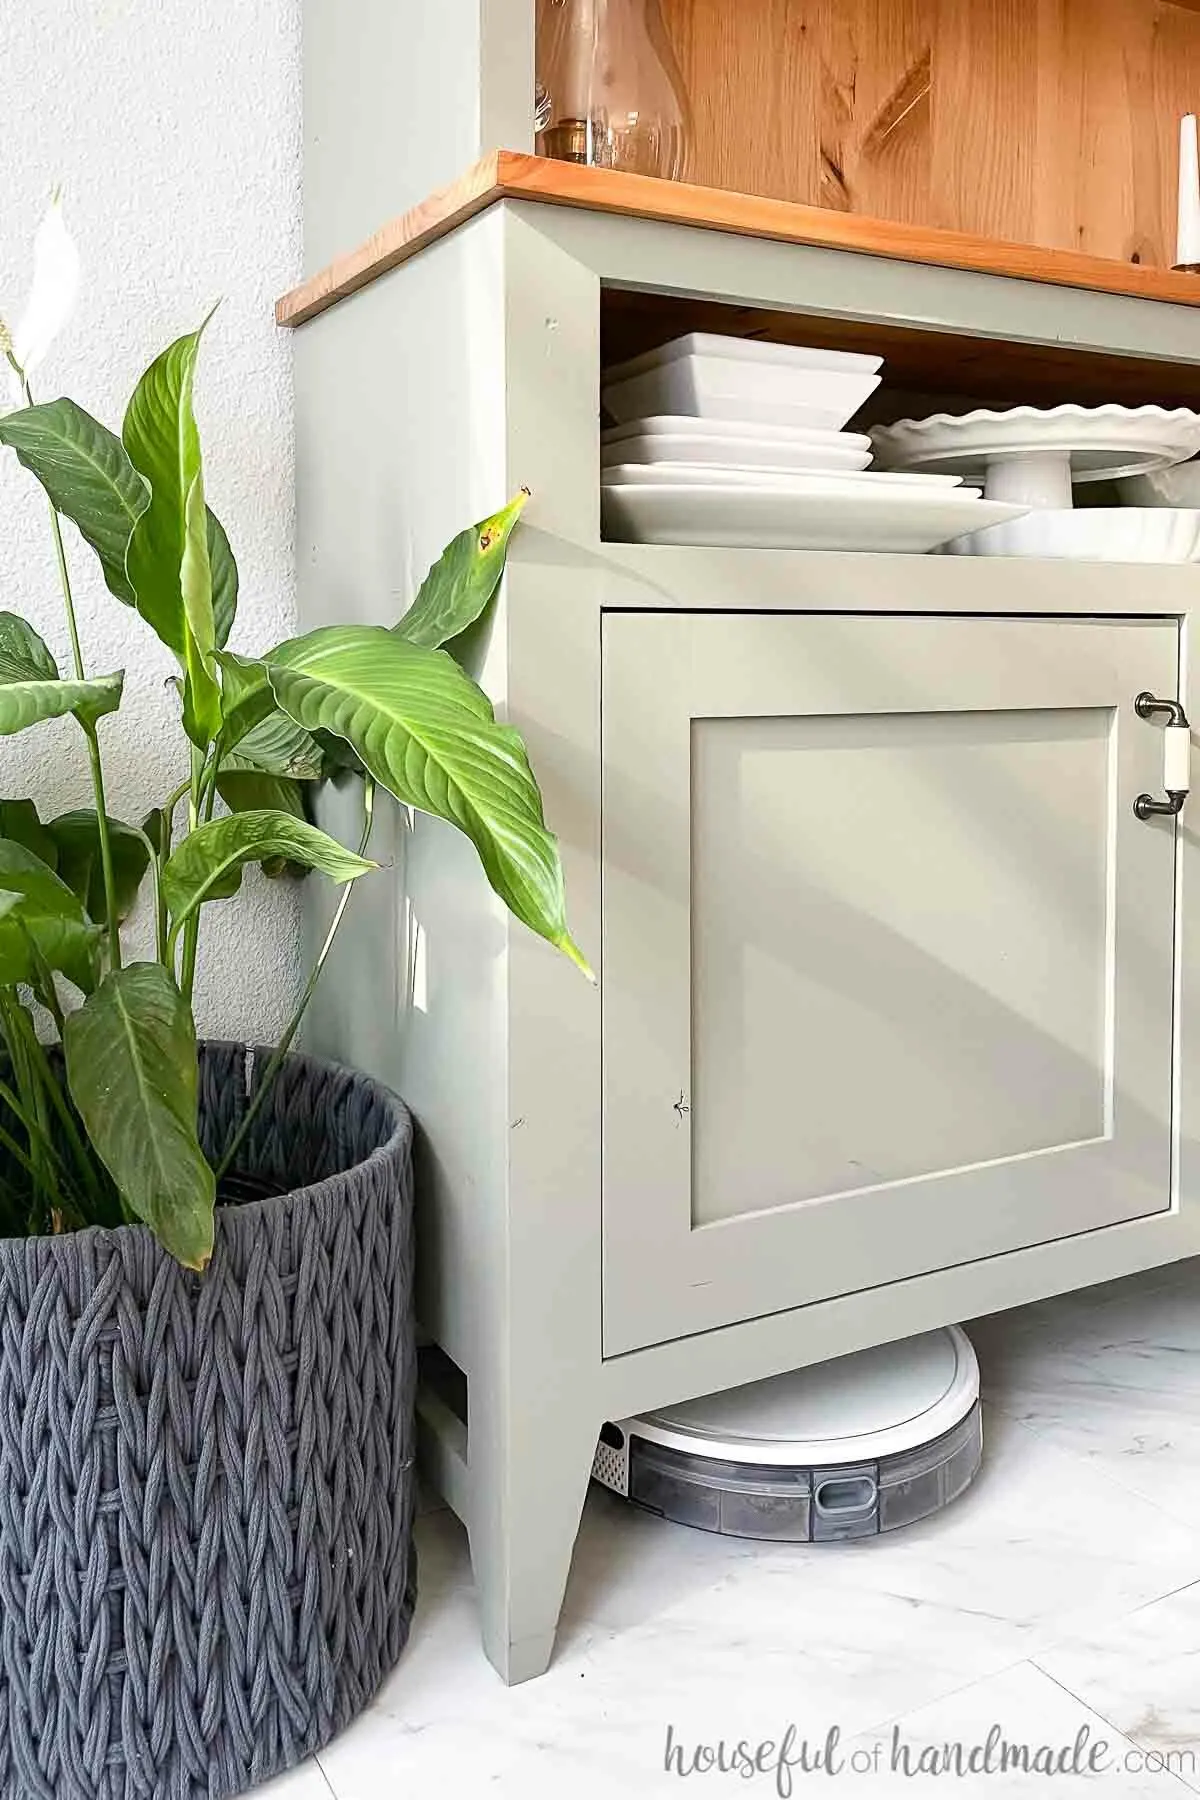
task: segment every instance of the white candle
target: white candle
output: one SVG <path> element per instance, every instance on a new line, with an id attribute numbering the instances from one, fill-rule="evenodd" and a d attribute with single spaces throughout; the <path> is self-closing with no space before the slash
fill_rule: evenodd
<path id="1" fill-rule="evenodd" d="M 1189 113 L 1181 119 L 1178 204 L 1177 266 L 1200 264 L 1200 153 L 1198 149 L 1197 116 Z"/>

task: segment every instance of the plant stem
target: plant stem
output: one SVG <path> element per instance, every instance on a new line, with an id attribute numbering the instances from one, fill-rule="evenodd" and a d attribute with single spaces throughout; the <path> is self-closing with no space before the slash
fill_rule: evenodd
<path id="1" fill-rule="evenodd" d="M 84 1142 L 66 1094 L 47 1053 L 46 1047 L 37 1036 L 32 1020 L 22 1007 L 16 1015 L 15 1026 L 23 1037 L 29 1075 L 39 1086 L 58 1120 L 63 1136 L 76 1164 L 80 1193 L 91 1210 L 88 1222 L 103 1223 L 107 1208 L 104 1191 L 96 1163 Z M 65 1178 L 70 1180 L 70 1170 L 59 1146 L 49 1134 L 48 1114 L 47 1119 L 47 1143 Z M 61 1203 L 57 1210 L 64 1211 Z"/>
<path id="2" fill-rule="evenodd" d="M 317 986 L 323 969 L 332 949 L 348 905 L 355 882 L 348 882 L 343 887 L 331 923 L 295 1010 L 261 1078 L 247 1111 L 216 1169 L 217 1182 L 227 1173 L 243 1144 L 289 1052 Z M 360 857 L 366 856 L 373 824 L 375 782 L 366 776 L 363 793 L 363 825 L 358 851 Z"/>
<path id="3" fill-rule="evenodd" d="M 162 868 L 170 849 L 171 813 L 164 808 L 161 814 L 163 822 L 162 829 L 166 852 L 161 858 L 157 848 L 147 833 L 141 827 L 131 827 L 147 848 L 154 892 L 154 910 L 156 941 L 156 959 L 165 966 L 168 962 L 167 915 L 162 893 Z"/>
<path id="4" fill-rule="evenodd" d="M 40 1110 L 40 1095 L 28 1064 L 26 1044 L 19 1027 L 19 1019 L 24 1010 L 15 991 L 0 994 L 0 1012 L 16 1093 L 0 1082 L 0 1097 L 24 1128 L 27 1141 L 27 1155 L 20 1158 L 32 1182 L 31 1208 L 26 1230 L 34 1234 L 40 1228 L 41 1218 L 37 1210 L 39 1201 L 49 1202 L 49 1184 L 46 1172 L 46 1151 L 49 1147 Z M 8 1147 L 16 1153 L 13 1140 L 9 1139 Z"/>
<path id="5" fill-rule="evenodd" d="M 200 918 L 198 909 L 186 922 L 184 926 L 182 964 L 180 979 L 181 992 L 190 1005 L 193 993 L 198 946 Z M 205 769 L 205 758 L 197 747 L 192 746 L 192 766 L 188 797 L 189 834 L 195 831 L 201 821 L 201 802 Z"/>
<path id="6" fill-rule="evenodd" d="M 121 969 L 122 963 L 114 867 L 108 824 L 102 762 L 96 724 L 79 719 L 87 741 L 105 892 L 110 962 L 113 969 Z M 77 680 L 84 681 L 86 677 L 71 583 L 58 511 L 51 502 L 49 508 L 54 548 L 67 619 L 74 673 Z M 34 404 L 28 381 L 24 379 L 24 391 L 27 404 Z"/>
<path id="7" fill-rule="evenodd" d="M 217 795 L 217 785 L 223 753 L 221 739 L 217 738 L 212 755 L 206 769 L 206 780 L 203 811 L 203 822 L 210 822 L 213 816 Z"/>

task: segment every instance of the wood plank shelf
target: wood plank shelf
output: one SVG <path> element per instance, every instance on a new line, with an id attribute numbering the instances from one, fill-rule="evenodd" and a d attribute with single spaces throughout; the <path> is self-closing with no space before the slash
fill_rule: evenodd
<path id="1" fill-rule="evenodd" d="M 354 250 L 338 258 L 278 301 L 275 315 L 280 326 L 299 327 L 506 198 L 557 205 L 804 245 L 838 248 L 865 254 L 1191 306 L 1200 306 L 1200 277 L 1160 268 L 856 215 L 829 209 L 606 170 L 587 168 L 500 150 L 485 157 L 456 182 L 390 222 Z"/>
<path id="2" fill-rule="evenodd" d="M 1156 267 L 1174 260 L 1179 115 L 1196 109 L 1200 83 L 1200 9 L 1166 0 L 737 0 L 655 0 L 663 28 L 663 53 L 673 60 L 689 114 L 684 179 L 836 210 Z M 551 0 L 539 0 L 539 74 L 552 95 L 556 87 Z"/>

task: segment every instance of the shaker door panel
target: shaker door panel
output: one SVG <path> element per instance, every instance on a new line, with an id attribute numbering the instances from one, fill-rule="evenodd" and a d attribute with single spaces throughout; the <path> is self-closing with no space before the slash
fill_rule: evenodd
<path id="1" fill-rule="evenodd" d="M 1133 713 L 1138 691 L 1177 692 L 1179 639 L 1173 622 L 647 614 L 608 614 L 604 648 L 604 1338 L 608 1354 L 1161 1211 L 1170 1205 L 1175 825 L 1135 820 L 1133 798 L 1162 786 L 1162 732 Z"/>

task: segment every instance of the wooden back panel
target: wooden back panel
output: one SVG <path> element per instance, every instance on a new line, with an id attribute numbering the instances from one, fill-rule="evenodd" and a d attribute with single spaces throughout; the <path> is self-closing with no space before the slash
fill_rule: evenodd
<path id="1" fill-rule="evenodd" d="M 686 178 L 699 183 L 885 218 L 1162 266 L 1173 262 L 1178 118 L 1200 107 L 1200 10 L 1168 0 L 735 0 L 658 0 L 683 74 L 694 119 Z"/>

